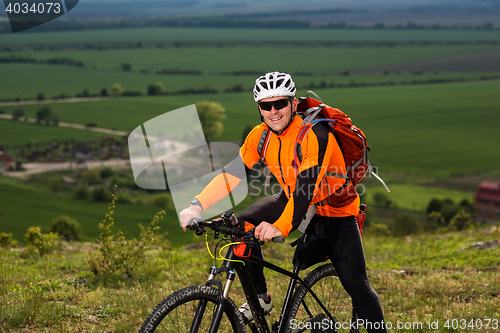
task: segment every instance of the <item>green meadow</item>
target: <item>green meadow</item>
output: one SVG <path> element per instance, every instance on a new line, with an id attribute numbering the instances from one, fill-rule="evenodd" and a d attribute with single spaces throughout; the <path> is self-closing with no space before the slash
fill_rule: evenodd
<path id="1" fill-rule="evenodd" d="M 57 111 L 62 121 L 130 132 L 148 120 L 172 110 L 204 100 L 219 102 L 225 107 L 227 117 L 223 122 L 224 130 L 216 140 L 240 143 L 245 127 L 259 124 L 259 117 L 250 91 L 257 74 L 272 70 L 288 71 L 293 74 L 301 97 L 311 88 L 327 103 L 344 110 L 367 135 L 372 159 L 382 177 L 388 179 L 392 191 L 389 196 L 399 210 L 421 212 L 433 196 L 472 200 L 474 183 L 464 192 L 442 187 L 447 178 L 483 175 L 493 177 L 499 174 L 500 156 L 495 146 L 500 140 L 498 125 L 500 121 L 499 70 L 492 65 L 490 70 L 482 68 L 475 59 L 485 54 L 497 54 L 499 31 L 459 30 L 413 30 L 247 29 L 143 28 L 40 33 L 1 34 L 0 39 L 3 51 L 0 58 L 36 59 L 36 63 L 1 63 L 0 96 L 1 101 L 22 100 L 22 105 L 0 104 L 0 110 L 8 114 L 21 107 L 27 117 L 34 118 L 41 107 L 34 99 L 41 92 L 46 100 L 61 94 L 72 97 L 85 90 L 96 95 L 104 88 L 109 91 L 114 83 L 120 83 L 126 91 L 139 92 L 144 96 L 109 98 L 94 101 L 74 100 L 45 101 L 43 105 Z M 38 188 L 28 181 L 0 178 L 1 186 L 16 195 L 2 194 L 1 203 L 5 214 L 2 218 L 20 241 L 24 230 L 34 224 L 47 227 L 60 212 L 72 216 L 85 226 L 87 236 L 94 239 L 98 233 L 97 225 L 104 214 L 105 204 L 74 200 L 63 195 Z M 0 145 L 7 149 L 40 142 L 90 140 L 104 135 L 77 129 L 51 127 L 0 119 Z M 132 235 L 138 224 L 151 218 L 155 207 L 124 204 L 121 228 Z M 421 71 L 418 64 L 452 61 L 469 58 L 471 66 Z M 172 216 L 167 224 L 174 244 L 190 241 L 177 231 L 176 217 Z M 146 96 L 147 86 L 161 80 L 167 95 Z M 54 58 L 67 58 L 82 62 L 84 66 L 50 65 L 45 62 Z M 187 89 L 202 89 L 211 88 L 212 93 L 178 93 Z M 369 194 L 383 189 L 369 180 L 367 188 Z M 178 70 L 179 74 L 160 75 L 155 72 L 163 69 Z M 134 195 L 147 196 L 151 194 L 138 189 Z M 129 71 L 122 70 L 123 63 L 132 65 Z M 393 174 L 407 175 L 394 181 Z M 224 92 L 237 86 L 239 92 Z M 384 70 L 399 65 L 401 70 Z"/>
<path id="2" fill-rule="evenodd" d="M 500 174 L 500 131 L 500 87 L 498 61 L 500 30 L 496 30 L 246 29 L 144 28 L 32 33 L 0 34 L 0 112 L 8 114 L 21 107 L 28 118 L 35 118 L 42 105 L 57 111 L 61 121 L 129 132 L 158 115 L 205 100 L 221 103 L 227 111 L 223 131 L 215 140 L 240 143 L 244 129 L 261 121 L 250 91 L 258 74 L 273 70 L 292 72 L 301 97 L 311 88 L 328 104 L 345 111 L 368 137 L 371 160 L 391 189 L 389 206 L 379 206 L 374 195 L 385 191 L 373 177 L 366 179 L 363 201 L 369 205 L 363 239 L 370 281 L 380 296 L 388 323 L 423 323 L 423 328 L 413 327 L 404 332 L 428 332 L 429 322 L 440 322 L 435 332 L 495 332 L 487 328 L 474 329 L 479 320 L 498 325 L 498 285 L 499 247 L 477 251 L 471 244 L 499 239 L 498 225 L 454 231 L 438 225 L 429 233 L 382 237 L 381 223 L 393 228 L 397 216 L 416 216 L 422 224 L 428 203 L 432 198 L 472 201 L 476 185 L 483 179 L 498 181 Z M 183 233 L 171 203 L 154 202 L 160 192 L 137 188 L 129 169 L 76 170 L 45 173 L 20 179 L 0 174 L 0 233 L 11 233 L 18 244 L 12 249 L 0 247 L 0 332 L 136 332 L 153 307 L 166 296 L 183 286 L 205 283 L 206 272 L 213 261 L 191 232 Z M 167 212 L 159 231 L 168 242 L 158 241 L 133 274 L 94 274 L 88 264 L 89 257 L 97 254 L 96 240 L 100 237 L 99 223 L 104 220 L 109 202 L 74 198 L 76 186 L 90 179 L 89 191 L 101 184 L 110 188 L 117 183 L 119 199 L 113 210 L 114 230 L 134 239 L 161 209 Z M 0 118 L 0 147 L 18 151 L 40 145 L 44 149 L 54 142 L 89 142 L 105 135 L 84 130 L 42 125 Z M 30 226 L 41 226 L 45 232 L 59 215 L 67 215 L 80 223 L 84 242 L 62 244 L 50 254 L 40 255 L 23 237 Z M 127 91 L 142 93 L 137 97 L 106 97 L 96 100 L 79 99 L 36 102 L 39 92 L 46 100 L 61 94 L 71 98 L 86 90 L 93 95 L 109 89 L 117 82 Z M 264 246 L 266 259 L 290 269 L 293 250 L 279 243 Z M 287 288 L 287 281 L 271 272 L 267 278 L 274 301 L 279 305 Z M 48 64 L 47 59 L 68 58 L 84 63 L 82 67 Z M 467 330 L 447 329 L 444 325 L 455 318 L 466 320 L 469 325 Z M 147 86 L 161 80 L 166 94 L 146 96 Z M 258 198 L 250 195 L 234 209 L 236 213 Z M 237 282 L 231 295 L 237 304 L 243 302 Z M 184 74 L 156 75 L 157 70 L 178 70 Z M 179 92 L 210 87 L 211 93 Z M 35 59 L 36 63 L 20 63 L 23 58 Z M 124 71 L 121 64 L 131 64 L 130 71 Z M 279 311 L 273 311 L 270 318 L 276 319 Z M 427 63 L 432 69 L 420 70 Z M 8 64 L 9 57 L 19 60 Z"/>
<path id="3" fill-rule="evenodd" d="M 500 87 L 499 81 L 474 82 L 432 85 L 413 85 L 390 87 L 347 88 L 339 89 L 313 89 L 326 103 L 336 106 L 350 115 L 356 125 L 364 130 L 372 148 L 371 155 L 373 162 L 380 167 L 380 172 L 389 171 L 409 172 L 415 174 L 447 176 L 451 175 L 477 173 L 495 173 L 500 162 L 500 155 L 495 148 L 495 144 L 500 141 L 500 134 L 497 129 L 500 118 L 500 97 L 497 93 Z M 258 125 L 259 117 L 251 96 L 247 93 L 218 94 L 122 98 L 100 101 L 48 104 L 60 113 L 62 121 L 84 125 L 94 121 L 99 127 L 130 131 L 146 121 L 169 111 L 204 100 L 217 101 L 227 109 L 227 117 L 224 121 L 224 131 L 217 140 L 240 142 L 243 129 L 248 125 Z M 25 129 L 21 123 L 16 131 L 18 138 L 32 137 L 30 132 L 34 125 L 28 123 Z M 35 117 L 39 105 L 24 105 L 27 117 Z M 8 142 L 11 135 L 1 132 L 0 142 Z M 4 110 L 9 114 L 16 106 L 4 106 Z M 299 89 L 299 95 L 305 95 L 307 91 Z M 72 130 L 80 134 L 79 130 Z"/>
<path id="4" fill-rule="evenodd" d="M 125 42 L 154 42 L 158 41 L 183 42 L 203 41 L 216 42 L 271 42 L 275 41 L 284 42 L 301 40 L 306 41 L 397 41 L 407 42 L 413 40 L 420 41 L 436 41 L 440 42 L 469 41 L 497 41 L 500 37 L 500 32 L 494 30 L 490 31 L 472 30 L 401 30 L 393 29 L 375 30 L 371 29 L 347 30 L 341 29 L 337 30 L 327 29 L 256 29 L 244 28 L 234 29 L 212 28 L 125 28 L 123 29 L 91 30 L 41 33 L 32 33 L 27 31 L 17 35 L 4 34 L 0 37 L 0 41 L 5 45 L 60 43 Z"/>

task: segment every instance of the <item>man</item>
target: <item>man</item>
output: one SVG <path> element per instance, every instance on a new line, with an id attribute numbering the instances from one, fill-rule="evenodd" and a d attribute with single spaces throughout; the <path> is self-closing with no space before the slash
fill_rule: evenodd
<path id="1" fill-rule="evenodd" d="M 271 133 L 265 148 L 265 163 L 281 185 L 282 191 L 278 194 L 266 197 L 256 202 L 239 214 L 238 220 L 255 226 L 255 236 L 266 243 L 278 236 L 286 236 L 298 227 L 309 208 L 314 204 L 318 208 L 307 229 L 320 239 L 337 271 L 341 282 L 354 301 L 359 317 L 367 322 L 376 323 L 384 322 L 382 308 L 377 294 L 371 286 L 367 277 L 363 249 L 359 230 L 355 217 L 358 213 L 360 199 L 350 181 L 341 175 L 346 175 L 346 168 L 342 153 L 333 134 L 325 126 L 316 125 L 308 132 L 301 145 L 302 158 L 299 163 L 296 157 L 295 143 L 302 120 L 296 113 L 297 105 L 295 85 L 289 73 L 271 72 L 257 78 L 253 91 L 263 123 L 255 127 L 248 135 L 239 152 L 240 165 L 242 160 L 248 173 L 261 158 L 258 147 L 263 137 L 262 133 L 267 129 Z M 180 217 L 184 231 L 188 222 L 219 200 L 226 186 L 224 179 L 228 179 L 232 184 L 239 181 L 230 163 L 225 169 L 225 176 L 219 175 L 191 202 L 191 206 L 181 212 Z M 263 268 L 257 265 L 248 265 L 263 308 L 268 312 L 272 307 L 272 301 L 267 289 Z M 249 322 L 253 317 L 246 303 L 239 309 Z M 386 332 L 385 328 L 381 330 L 371 332 Z"/>

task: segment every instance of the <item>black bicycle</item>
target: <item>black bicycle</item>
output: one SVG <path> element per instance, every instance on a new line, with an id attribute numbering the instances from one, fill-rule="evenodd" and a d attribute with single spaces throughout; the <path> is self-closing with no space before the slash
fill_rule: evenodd
<path id="1" fill-rule="evenodd" d="M 231 212 L 225 212 L 221 218 L 208 222 L 193 219 L 188 227 L 200 236 L 206 233 L 206 229 L 211 229 L 214 238 L 226 240 L 228 249 L 220 266 L 211 266 L 207 282 L 203 285 L 186 287 L 173 293 L 158 304 L 148 317 L 140 329 L 140 333 L 163 332 L 211 332 L 247 332 L 247 328 L 252 332 L 266 333 L 271 332 L 281 333 L 290 332 L 360 332 L 356 326 L 357 318 L 351 299 L 342 287 L 332 264 L 324 264 L 314 269 L 303 279 L 299 276 L 300 265 L 295 265 L 291 272 L 251 254 L 251 250 L 264 244 L 254 237 L 253 230 L 249 232 L 244 231 L 242 226 L 234 226 L 235 218 Z M 266 319 L 267 314 L 260 306 L 257 294 L 248 270 L 244 264 L 249 261 L 258 264 L 290 278 L 279 320 L 269 325 Z M 253 315 L 253 321 L 245 324 L 243 316 L 229 296 L 232 284 L 237 276 L 240 280 L 241 286 Z M 283 242 L 283 236 L 272 241 Z"/>

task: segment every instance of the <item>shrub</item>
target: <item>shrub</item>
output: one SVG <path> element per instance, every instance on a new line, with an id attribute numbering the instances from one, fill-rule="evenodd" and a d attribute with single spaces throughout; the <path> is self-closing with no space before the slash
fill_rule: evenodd
<path id="1" fill-rule="evenodd" d="M 54 219 L 51 223 L 50 231 L 54 233 L 59 235 L 63 240 L 68 241 L 80 241 L 82 237 L 80 233 L 80 226 L 75 219 L 73 219 L 65 215 L 61 215 Z"/>
<path id="2" fill-rule="evenodd" d="M 124 274 L 130 278 L 137 267 L 144 263 L 146 250 L 148 250 L 150 245 L 157 243 L 158 239 L 156 233 L 159 228 L 158 224 L 165 214 L 163 210 L 157 214 L 146 228 L 142 228 L 139 240 L 135 239 L 126 239 L 121 231 L 114 235 L 112 233 L 114 223 L 113 212 L 115 207 L 117 190 L 116 192 L 116 185 L 104 219 L 99 225 L 101 232 L 98 242 L 100 247 L 96 255 L 91 254 L 86 264 L 95 275 L 107 276 L 115 274 Z"/>
<path id="3" fill-rule="evenodd" d="M 85 200 L 89 198 L 90 196 L 90 192 L 87 183 L 83 182 L 85 183 L 82 183 L 75 188 L 72 195 L 74 199 L 83 200 Z"/>
<path id="4" fill-rule="evenodd" d="M 421 231 L 421 226 L 420 222 L 416 216 L 409 214 L 399 214 L 394 220 L 394 227 L 393 232 L 394 236 L 402 236 L 406 235 L 415 234 Z"/>
<path id="5" fill-rule="evenodd" d="M 109 190 L 103 185 L 99 185 L 94 188 L 91 195 L 93 201 L 108 201 L 110 200 L 112 196 Z"/>
<path id="6" fill-rule="evenodd" d="M 463 230 L 468 228 L 474 225 L 474 219 L 470 213 L 463 209 L 462 209 L 452 218 L 449 224 L 450 229 L 455 230 Z"/>
<path id="7" fill-rule="evenodd" d="M 65 185 L 65 183 L 64 179 L 60 176 L 54 176 L 50 178 L 47 183 L 52 192 L 57 192 L 61 190 L 62 190 Z"/>
<path id="8" fill-rule="evenodd" d="M 100 177 L 103 178 L 109 178 L 115 175 L 116 172 L 111 168 L 109 167 L 107 167 L 100 170 Z"/>
<path id="9" fill-rule="evenodd" d="M 387 225 L 383 223 L 372 223 L 368 229 L 367 233 L 371 234 L 369 235 L 382 236 L 389 236 L 391 235 L 391 231 L 389 229 L 388 225 Z"/>
<path id="10" fill-rule="evenodd" d="M 80 179 L 84 182 L 88 183 L 89 184 L 96 184 L 100 182 L 101 180 L 101 174 L 100 170 L 96 169 L 88 169 L 83 171 L 82 171 L 80 175 Z"/>
<path id="11" fill-rule="evenodd" d="M 18 241 L 14 240 L 13 235 L 12 233 L 7 233 L 1 232 L 0 235 L 0 247 L 5 248 L 11 248 L 16 246 Z"/>
<path id="12" fill-rule="evenodd" d="M 128 204 L 133 202 L 132 196 L 129 194 L 131 193 L 119 192 L 116 197 L 118 202 L 122 203 L 126 203 Z"/>
<path id="13" fill-rule="evenodd" d="M 383 208 L 389 208 L 392 206 L 392 202 L 389 198 L 387 194 L 381 192 L 377 192 L 373 194 L 373 199 L 376 206 Z"/>
<path id="14" fill-rule="evenodd" d="M 50 253 L 59 248 L 60 244 L 58 235 L 51 232 L 47 234 L 43 234 L 41 231 L 41 227 L 37 226 L 31 226 L 26 232 L 24 237 L 27 243 L 28 247 L 34 248 L 41 256 Z"/>
<path id="15" fill-rule="evenodd" d="M 158 194 L 153 197 L 153 202 L 154 206 L 166 209 L 166 208 L 170 208 L 172 205 L 172 198 L 170 194 L 166 193 L 161 193 L 163 194 Z"/>

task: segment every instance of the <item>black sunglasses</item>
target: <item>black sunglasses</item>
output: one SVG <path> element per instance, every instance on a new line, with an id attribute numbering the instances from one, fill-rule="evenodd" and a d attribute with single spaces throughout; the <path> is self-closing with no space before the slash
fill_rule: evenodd
<path id="1" fill-rule="evenodd" d="M 271 111 L 273 105 L 276 110 L 279 110 L 287 106 L 289 101 L 293 100 L 293 97 L 288 97 L 290 98 L 280 99 L 275 101 L 265 102 L 258 102 L 259 107 L 263 110 L 267 111 Z"/>

